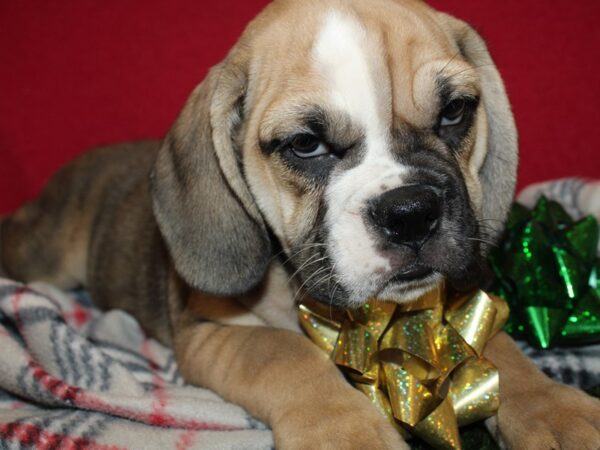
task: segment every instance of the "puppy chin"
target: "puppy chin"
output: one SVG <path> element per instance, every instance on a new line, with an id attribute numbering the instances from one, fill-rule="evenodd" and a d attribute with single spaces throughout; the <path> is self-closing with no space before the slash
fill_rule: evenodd
<path id="1" fill-rule="evenodd" d="M 444 281 L 444 276 L 437 272 L 435 272 L 430 275 L 422 279 L 407 281 L 400 281 L 388 280 L 382 283 L 377 287 L 372 288 L 369 293 L 365 293 L 354 291 L 349 291 L 343 307 L 353 309 L 361 306 L 368 301 L 372 299 L 400 304 L 405 304 L 414 301 L 423 295 L 437 288 Z"/>
<path id="2" fill-rule="evenodd" d="M 378 300 L 402 304 L 409 303 L 438 287 L 443 281 L 443 276 L 436 272 L 427 277 L 416 281 L 402 282 L 388 282 L 373 298 Z"/>

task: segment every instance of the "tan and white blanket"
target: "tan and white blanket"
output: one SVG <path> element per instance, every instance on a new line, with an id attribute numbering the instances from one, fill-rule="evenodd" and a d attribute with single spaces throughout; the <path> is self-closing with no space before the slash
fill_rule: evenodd
<path id="1" fill-rule="evenodd" d="M 89 303 L 82 292 L 78 295 L 63 293 L 45 285 L 24 286 L 13 281 L 0 279 L 0 449 L 143 449 L 270 449 L 272 445 L 271 431 L 239 407 L 225 402 L 213 392 L 185 385 L 177 371 L 172 352 L 152 339 L 146 339 L 134 318 L 121 311 L 100 312 Z"/>

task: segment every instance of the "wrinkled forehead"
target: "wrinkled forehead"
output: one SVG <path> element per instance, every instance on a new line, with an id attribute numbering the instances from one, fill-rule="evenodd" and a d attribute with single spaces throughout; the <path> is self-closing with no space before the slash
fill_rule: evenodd
<path id="1" fill-rule="evenodd" d="M 436 20 L 433 11 L 407 8 L 392 1 L 373 2 L 372 11 L 360 11 L 328 5 L 309 15 L 298 12 L 286 14 L 287 25 L 280 22 L 263 41 L 262 45 L 269 46 L 268 56 L 259 58 L 262 64 L 255 72 L 266 72 L 257 83 L 256 96 L 263 101 L 261 135 L 284 133 L 282 126 L 298 129 L 305 125 L 307 110 L 317 105 L 328 112 L 337 122 L 348 121 L 365 131 L 367 140 L 379 140 L 392 128 L 405 125 L 414 128 L 423 128 L 431 125 L 445 91 L 458 90 L 465 95 L 477 95 L 479 90 L 477 74 L 462 57 L 457 46 Z"/>

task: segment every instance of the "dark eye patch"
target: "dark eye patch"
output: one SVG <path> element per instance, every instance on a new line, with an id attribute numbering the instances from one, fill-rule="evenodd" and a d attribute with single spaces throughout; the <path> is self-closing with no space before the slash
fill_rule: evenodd
<path id="1" fill-rule="evenodd" d="M 319 138 L 314 135 L 307 133 L 303 133 L 295 136 L 291 139 L 290 145 L 293 150 L 298 154 L 311 155 L 317 150 L 319 146 L 324 144 Z"/>
<path id="2" fill-rule="evenodd" d="M 450 126 L 455 124 L 462 120 L 465 111 L 466 103 L 464 98 L 460 97 L 455 99 L 451 101 L 444 107 L 440 113 L 440 126 Z"/>
<path id="3" fill-rule="evenodd" d="M 472 127 L 479 100 L 477 97 L 469 96 L 463 96 L 448 102 L 442 109 L 438 117 L 435 132 L 451 149 L 458 149 Z M 461 119 L 458 123 L 449 125 L 443 125 L 445 119 L 455 119 L 461 115 Z"/>
<path id="4" fill-rule="evenodd" d="M 322 143 L 317 137 L 307 138 L 305 133 L 301 133 L 286 137 L 282 140 L 277 139 L 267 144 L 267 148 L 272 148 L 271 155 L 281 161 L 289 168 L 303 177 L 311 179 L 315 181 L 322 181 L 326 179 L 331 171 L 344 155 L 343 151 L 333 144 L 327 143 Z M 298 147 L 299 143 L 305 144 L 310 148 L 317 146 L 326 146 L 330 151 L 314 157 L 303 157 Z"/>
<path id="5" fill-rule="evenodd" d="M 452 150 L 458 150 L 471 129 L 480 99 L 477 95 L 461 93 L 461 86 L 457 86 L 453 85 L 451 77 L 441 76 L 437 80 L 437 91 L 439 99 L 440 109 L 434 125 L 434 131 L 439 138 Z M 454 124 L 452 123 L 460 114 L 461 120 Z M 443 123 L 449 124 L 451 125 L 443 125 Z"/>
<path id="6" fill-rule="evenodd" d="M 318 182 L 326 179 L 335 166 L 350 155 L 354 153 L 354 149 L 360 147 L 364 137 L 362 130 L 353 125 L 350 119 L 342 113 L 327 111 L 318 106 L 302 108 L 295 125 L 292 129 L 280 130 L 270 140 L 259 142 L 261 150 L 266 154 L 276 158 L 294 172 L 301 176 Z M 311 154 L 312 150 L 327 148 L 327 152 L 317 151 Z"/>
<path id="7" fill-rule="evenodd" d="M 295 155 L 289 150 L 288 150 L 279 154 L 278 155 L 287 167 L 291 169 L 299 175 L 319 183 L 325 182 L 331 172 L 339 161 L 339 159 L 330 154 L 314 158 L 301 158 Z"/>

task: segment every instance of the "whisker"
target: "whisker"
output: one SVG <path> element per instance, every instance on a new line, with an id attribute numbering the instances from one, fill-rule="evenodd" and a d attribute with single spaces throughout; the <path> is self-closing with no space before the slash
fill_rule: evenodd
<path id="1" fill-rule="evenodd" d="M 330 278 L 328 284 L 328 292 L 331 292 L 331 280 L 335 278 L 336 278 L 336 276 L 334 272 L 337 263 L 333 263 L 331 266 L 330 273 Z"/>
<path id="2" fill-rule="evenodd" d="M 331 278 L 331 274 L 329 273 L 327 274 L 318 280 L 312 283 L 311 287 L 314 287 L 328 278 Z"/>
<path id="3" fill-rule="evenodd" d="M 299 250 L 298 250 L 284 260 L 283 262 L 284 266 L 286 264 L 293 258 L 304 251 L 314 248 L 321 247 L 319 246 L 327 247 L 327 245 L 322 243 L 311 243 L 303 245 Z"/>
<path id="4" fill-rule="evenodd" d="M 305 285 L 315 276 L 324 271 L 328 269 L 326 267 L 322 267 L 320 268 L 319 268 L 303 282 L 297 290 L 294 296 L 294 302 L 295 302 L 298 295 L 302 290 Z"/>
<path id="5" fill-rule="evenodd" d="M 325 256 L 321 257 L 316 260 L 312 260 L 316 257 L 320 256 L 319 254 L 315 254 L 301 265 L 288 279 L 288 283 L 297 275 L 298 275 L 301 270 L 309 266 L 317 263 L 327 259 L 329 257 Z"/>
<path id="6" fill-rule="evenodd" d="M 341 284 L 339 280 L 336 280 L 336 283 L 333 291 L 331 297 L 330 295 L 329 309 L 330 319 L 333 320 L 333 314 L 332 310 L 333 306 L 333 300 L 335 296 L 335 294 L 340 285 Z"/>
<path id="7" fill-rule="evenodd" d="M 495 228 L 488 226 L 482 225 L 480 224 L 478 228 L 478 230 L 480 233 L 485 235 L 487 232 L 488 237 L 491 237 L 496 235 L 497 234 L 497 230 Z"/>
<path id="8" fill-rule="evenodd" d="M 474 71 L 480 68 L 489 67 L 495 65 L 491 63 L 486 63 L 488 64 L 484 64 L 475 66 L 468 67 L 458 72 L 452 73 L 446 78 L 450 79 L 461 74 L 471 71 Z"/>
<path id="9" fill-rule="evenodd" d="M 477 238 L 468 238 L 468 240 L 473 241 L 484 243 L 493 247 L 496 246 L 496 243 L 490 240 L 483 239 Z"/>
<path id="10" fill-rule="evenodd" d="M 444 70 L 449 66 L 452 62 L 461 52 L 459 49 L 446 64 L 438 71 L 438 75 L 443 75 Z"/>

